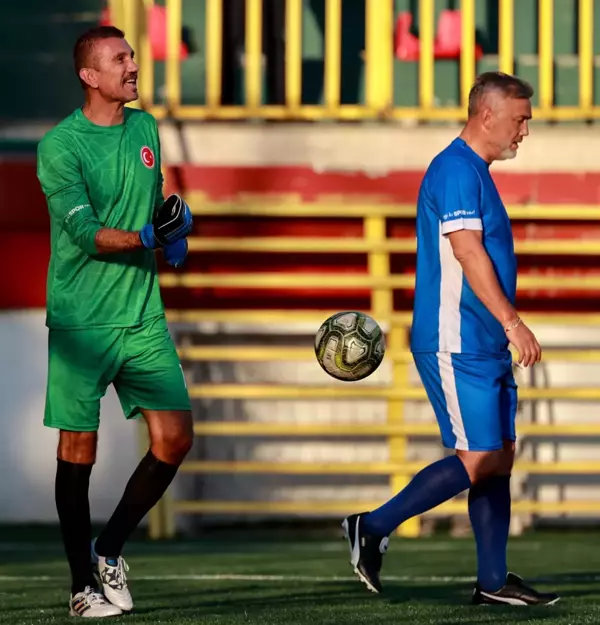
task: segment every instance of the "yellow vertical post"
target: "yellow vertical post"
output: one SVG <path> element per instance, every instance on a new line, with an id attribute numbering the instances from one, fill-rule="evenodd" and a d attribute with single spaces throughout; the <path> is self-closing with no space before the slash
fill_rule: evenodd
<path id="1" fill-rule="evenodd" d="M 499 70 L 508 74 L 513 74 L 514 70 L 514 0 L 500 0 L 499 9 Z"/>
<path id="2" fill-rule="evenodd" d="M 285 63 L 285 76 L 286 104 L 289 109 L 293 111 L 299 108 L 301 104 L 302 84 L 302 0 L 287 0 L 286 5 L 286 15 L 285 28 L 286 40 Z"/>
<path id="3" fill-rule="evenodd" d="M 407 329 L 401 325 L 393 324 L 390 330 L 390 342 L 389 349 L 393 357 L 408 350 L 408 344 Z M 390 457 L 390 463 L 403 463 L 407 461 L 408 440 L 406 435 L 395 435 L 389 437 Z M 403 388 L 409 386 L 409 364 L 400 360 L 394 360 L 392 367 L 392 381 L 394 388 Z M 388 424 L 393 425 L 401 425 L 404 421 L 404 400 L 398 399 L 391 399 L 388 405 Z M 417 516 L 406 521 L 397 530 L 398 535 L 405 537 L 419 537 L 421 528 L 421 519 Z M 412 476 L 401 472 L 392 476 L 391 483 L 391 488 L 394 494 L 402 490 L 409 482 Z"/>
<path id="4" fill-rule="evenodd" d="M 393 292 L 389 287 L 373 288 L 372 295 L 372 312 L 377 321 L 391 321 L 393 309 Z M 369 275 L 374 279 L 384 279 L 390 276 L 390 264 L 389 253 L 385 251 L 370 251 L 368 255 L 368 263 Z M 383 242 L 387 239 L 386 218 L 382 216 L 366 216 L 364 222 L 364 236 L 373 245 Z M 390 456 L 390 462 L 396 462 L 401 463 L 406 461 L 407 440 L 405 435 L 389 436 Z M 397 353 L 398 350 L 405 349 L 405 334 L 402 327 L 398 329 L 391 326 L 389 353 Z M 388 401 L 388 421 L 395 424 L 402 421 L 403 415 L 403 401 L 393 399 Z M 404 386 L 408 385 L 408 365 L 400 363 L 393 363 L 393 385 Z M 414 536 L 419 534 L 419 519 L 410 519 L 399 528 L 399 533 L 404 536 Z M 390 478 L 390 487 L 394 493 L 400 490 L 407 484 L 410 477 L 403 474 L 392 474 Z"/>
<path id="5" fill-rule="evenodd" d="M 554 0 L 543 0 L 539 2 L 539 103 L 541 111 L 547 111 L 552 108 L 554 97 L 554 55 L 553 50 L 554 46 L 553 27 L 553 22 Z"/>
<path id="6" fill-rule="evenodd" d="M 166 0 L 167 22 L 166 70 L 166 89 L 168 106 L 175 114 L 181 102 L 181 83 L 180 58 L 182 15 L 182 0 Z"/>
<path id="7" fill-rule="evenodd" d="M 341 0 L 326 0 L 325 28 L 325 104 L 327 109 L 334 113 L 339 109 L 341 81 Z"/>
<path id="8" fill-rule="evenodd" d="M 380 288 L 375 288 L 372 292 L 372 311 L 378 317 L 387 319 L 391 314 L 393 307 L 393 294 L 389 287 L 384 287 Z M 364 236 L 371 244 L 377 244 L 385 241 L 387 237 L 386 226 L 386 218 L 382 216 L 367 216 L 364 220 Z M 370 251 L 368 255 L 368 269 L 371 278 L 381 279 L 389 277 L 390 268 L 389 263 L 389 253 L 385 251 Z"/>
<path id="9" fill-rule="evenodd" d="M 138 17 L 138 2 L 135 0 L 124 3 L 124 9 L 122 13 L 123 23 L 123 29 L 127 40 L 134 49 L 137 47 L 138 43 L 139 28 Z"/>
<path id="10" fill-rule="evenodd" d="M 426 110 L 433 108 L 434 98 L 434 35 L 435 27 L 434 0 L 419 0 L 419 34 L 420 44 L 419 67 L 419 103 L 421 107 Z"/>
<path id="11" fill-rule="evenodd" d="M 246 38 L 245 57 L 245 102 L 248 107 L 255 110 L 259 108 L 262 100 L 262 4 L 261 0 L 246 0 L 246 15 L 245 34 Z"/>
<path id="12" fill-rule="evenodd" d="M 220 106 L 221 98 L 222 72 L 222 0 L 206 0 L 206 101 L 208 108 L 215 109 Z"/>
<path id="13" fill-rule="evenodd" d="M 592 107 L 593 101 L 593 81 L 594 63 L 593 40 L 594 36 L 593 5 L 593 0 L 579 0 L 579 107 L 584 110 L 588 110 Z"/>
<path id="14" fill-rule="evenodd" d="M 389 108 L 392 104 L 393 49 L 391 43 L 391 39 L 393 31 L 393 3 L 389 0 L 367 0 L 366 9 L 366 99 L 368 107 L 378 112 L 382 112 Z"/>
<path id="15" fill-rule="evenodd" d="M 468 95 L 475 79 L 475 0 L 461 0 L 461 41 L 460 74 L 461 104 L 466 114 L 468 103 Z"/>
<path id="16" fill-rule="evenodd" d="M 123 13 L 124 13 L 123 0 L 108 0 L 108 4 L 110 15 L 111 23 L 120 29 L 125 30 L 125 19 Z"/>
<path id="17" fill-rule="evenodd" d="M 149 14 L 153 5 L 153 0 L 143 0 L 139 7 L 140 30 L 139 47 L 137 51 L 139 70 L 139 91 L 140 103 L 143 108 L 148 108 L 153 104 L 154 96 L 154 69 L 149 32 Z"/>
<path id="18" fill-rule="evenodd" d="M 139 2 L 136 0 L 130 0 L 129 2 L 125 2 L 124 4 L 122 16 L 123 16 L 123 29 L 127 40 L 133 49 L 139 53 L 141 47 L 140 42 L 140 36 L 141 32 L 139 18 Z M 133 108 L 141 108 L 140 100 L 139 97 L 136 101 L 129 103 L 129 106 Z"/>

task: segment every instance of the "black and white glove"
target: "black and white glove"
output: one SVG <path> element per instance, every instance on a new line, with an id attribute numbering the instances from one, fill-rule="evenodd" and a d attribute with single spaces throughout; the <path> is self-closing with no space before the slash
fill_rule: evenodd
<path id="1" fill-rule="evenodd" d="M 151 223 L 144 225 L 139 234 L 142 244 L 149 249 L 155 249 L 159 247 L 164 247 L 185 238 L 191 232 L 193 225 L 193 218 L 189 207 L 181 197 L 176 194 L 172 194 L 166 200 L 156 213 Z"/>

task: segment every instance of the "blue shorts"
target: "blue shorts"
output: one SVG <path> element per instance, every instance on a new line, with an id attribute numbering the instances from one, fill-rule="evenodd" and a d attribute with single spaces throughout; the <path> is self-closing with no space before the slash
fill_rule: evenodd
<path id="1" fill-rule="evenodd" d="M 486 356 L 444 353 L 413 353 L 415 363 L 428 397 L 437 418 L 444 446 L 458 450 L 489 451 L 502 449 L 504 440 L 514 441 L 517 404 L 517 386 L 512 373 L 512 358 L 509 352 L 504 356 Z"/>

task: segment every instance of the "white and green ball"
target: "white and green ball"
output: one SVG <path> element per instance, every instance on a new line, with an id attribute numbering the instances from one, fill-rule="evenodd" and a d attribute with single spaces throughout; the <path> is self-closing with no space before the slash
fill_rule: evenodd
<path id="1" fill-rule="evenodd" d="M 378 323 L 368 315 L 360 312 L 347 311 L 335 314 L 328 318 L 320 327 L 315 338 L 315 353 L 318 361 L 324 371 L 336 379 L 344 381 L 355 381 L 363 379 L 370 375 L 378 368 L 382 361 L 385 353 L 385 337 Z"/>

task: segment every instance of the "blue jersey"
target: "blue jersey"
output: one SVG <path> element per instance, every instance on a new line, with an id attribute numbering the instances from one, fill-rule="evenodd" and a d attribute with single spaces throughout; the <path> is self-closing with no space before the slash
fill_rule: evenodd
<path id="1" fill-rule="evenodd" d="M 515 304 L 517 273 L 517 266 L 510 220 L 489 171 L 489 165 L 462 140 L 457 138 L 432 161 L 423 179 L 418 197 L 416 227 L 417 235 L 416 287 L 410 349 L 414 352 L 440 352 L 490 355 L 506 352 L 508 343 L 503 327 L 492 315 L 474 293 L 463 274 L 462 267 L 454 256 L 450 242 L 445 235 L 463 229 L 481 230 L 483 244 L 492 262 L 501 288 L 511 303 Z"/>

